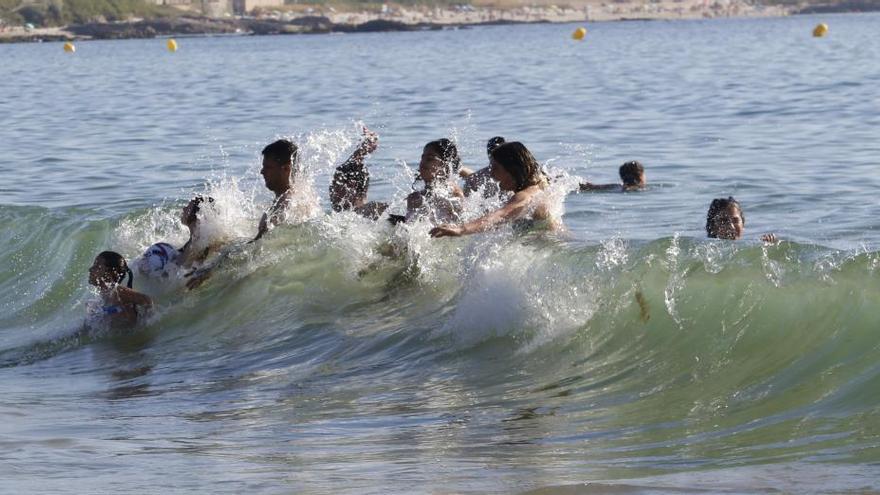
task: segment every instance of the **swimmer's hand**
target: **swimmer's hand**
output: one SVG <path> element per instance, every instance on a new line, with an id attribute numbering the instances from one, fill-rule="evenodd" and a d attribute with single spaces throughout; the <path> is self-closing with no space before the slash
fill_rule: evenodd
<path id="1" fill-rule="evenodd" d="M 770 244 L 777 244 L 779 241 L 776 235 L 772 233 L 768 233 L 761 236 L 761 240 L 765 243 Z"/>
<path id="2" fill-rule="evenodd" d="M 435 238 L 444 237 L 460 237 L 463 233 L 463 228 L 460 226 L 446 224 L 448 225 L 442 225 L 432 228 L 429 233 L 430 236 Z"/>

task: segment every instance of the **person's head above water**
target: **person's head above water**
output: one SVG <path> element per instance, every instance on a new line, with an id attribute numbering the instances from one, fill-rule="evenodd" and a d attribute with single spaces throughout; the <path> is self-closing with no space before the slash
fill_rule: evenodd
<path id="1" fill-rule="evenodd" d="M 740 204 L 732 197 L 714 199 L 711 203 L 707 214 L 706 227 L 706 231 L 709 238 L 714 238 L 730 240 L 736 240 L 741 238 L 744 231 L 745 219 Z"/>
<path id="2" fill-rule="evenodd" d="M 528 149 L 521 142 L 508 142 L 496 148 L 491 154 L 490 162 L 492 177 L 499 183 L 501 190 L 517 192 L 543 182 L 544 178 L 540 165 Z"/>
<path id="3" fill-rule="evenodd" d="M 127 287 L 131 288 L 133 284 L 133 275 L 124 258 L 118 253 L 111 251 L 103 251 L 97 255 L 92 265 L 89 270 L 89 283 L 94 286 L 104 289 L 110 288 L 116 285 L 121 284 L 127 275 L 128 279 Z"/>
<path id="4" fill-rule="evenodd" d="M 504 137 L 498 136 L 490 138 L 487 142 L 487 155 L 491 158 L 493 151 L 500 146 L 506 142 Z"/>
<path id="5" fill-rule="evenodd" d="M 292 170 L 297 161 L 298 155 L 298 150 L 295 144 L 285 139 L 280 139 L 266 146 L 262 151 L 263 158 L 261 172 L 260 172 L 264 179 L 266 187 L 277 194 L 281 194 L 290 188 Z"/>
<path id="6" fill-rule="evenodd" d="M 369 170 L 361 163 L 350 161 L 338 167 L 333 176 L 329 188 L 329 196 L 333 210 L 337 212 L 348 210 L 363 205 L 366 201 L 370 179 Z"/>
<path id="7" fill-rule="evenodd" d="M 457 176 L 460 165 L 460 159 L 456 145 L 448 139 L 444 138 L 427 143 L 424 147 L 419 166 L 419 177 L 429 185 L 434 181 L 440 179 L 446 179 Z"/>
<path id="8" fill-rule="evenodd" d="M 640 189 L 645 187 L 646 183 L 644 168 L 640 162 L 633 160 L 625 163 L 619 167 L 619 174 L 623 184 L 623 189 Z"/>
<path id="9" fill-rule="evenodd" d="M 188 227 L 192 230 L 197 224 L 199 220 L 198 214 L 201 210 L 203 203 L 207 203 L 209 205 L 213 205 L 215 199 L 209 196 L 204 196 L 198 195 L 191 199 L 188 203 L 182 210 L 180 220 L 182 224 Z"/>

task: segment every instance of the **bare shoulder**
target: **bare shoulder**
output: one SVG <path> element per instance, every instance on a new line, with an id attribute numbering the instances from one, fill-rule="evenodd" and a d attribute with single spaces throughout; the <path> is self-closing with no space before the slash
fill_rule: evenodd
<path id="1" fill-rule="evenodd" d="M 117 296 L 122 303 L 148 306 L 152 304 L 152 299 L 148 296 L 135 290 L 124 287 L 118 287 L 116 290 Z"/>

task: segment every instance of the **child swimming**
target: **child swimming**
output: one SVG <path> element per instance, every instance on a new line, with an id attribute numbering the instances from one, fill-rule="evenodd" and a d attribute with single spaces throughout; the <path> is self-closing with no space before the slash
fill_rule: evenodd
<path id="1" fill-rule="evenodd" d="M 580 183 L 580 191 L 614 191 L 627 192 L 643 190 L 647 186 L 643 164 L 638 161 L 633 160 L 624 163 L 619 169 L 619 175 L 623 184 L 595 184 L 588 182 Z"/>
<path id="2" fill-rule="evenodd" d="M 363 132 L 364 138 L 350 157 L 342 164 L 337 167 L 333 175 L 329 188 L 329 198 L 334 212 L 352 211 L 368 219 L 377 220 L 385 211 L 388 207 L 388 203 L 375 201 L 367 202 L 370 179 L 370 175 L 364 161 L 367 156 L 378 148 L 378 135 L 364 127 Z"/>
<path id="3" fill-rule="evenodd" d="M 419 166 L 419 178 L 425 182 L 424 190 L 412 192 L 407 198 L 407 222 L 420 218 L 427 218 L 434 224 L 458 220 L 461 212 L 461 199 L 464 195 L 461 189 L 454 181 L 460 167 L 460 160 L 456 145 L 448 139 L 444 138 L 427 143 L 424 147 Z"/>
<path id="4" fill-rule="evenodd" d="M 531 224 L 538 222 L 545 223 L 550 230 L 561 228 L 561 224 L 553 218 L 550 212 L 549 198 L 545 191 L 550 186 L 536 159 L 521 142 L 509 142 L 500 146 L 493 151 L 490 163 L 493 179 L 497 181 L 501 190 L 514 193 L 504 206 L 470 222 L 458 225 L 448 224 L 437 226 L 430 231 L 431 237 L 460 236 L 487 231 L 501 224 L 511 222 L 525 222 Z"/>
<path id="5" fill-rule="evenodd" d="M 713 238 L 729 240 L 737 240 L 742 238 L 744 232 L 745 220 L 740 203 L 732 197 L 725 198 L 717 198 L 712 201 L 708 209 L 705 229 L 709 238 Z M 762 241 L 768 243 L 776 243 L 778 240 L 774 234 L 770 233 L 760 236 Z"/>
<path id="6" fill-rule="evenodd" d="M 143 316 L 145 311 L 152 307 L 152 299 L 148 296 L 132 289 L 133 281 L 133 274 L 123 257 L 118 253 L 111 251 L 104 251 L 98 254 L 89 270 L 89 284 L 97 287 L 102 299 L 101 311 L 114 327 L 130 327 L 137 323 L 139 317 Z M 126 286 L 121 286 L 127 275 L 128 281 Z"/>
<path id="7" fill-rule="evenodd" d="M 154 243 L 146 250 L 137 262 L 138 270 L 142 275 L 167 277 L 170 275 L 169 271 L 172 267 L 191 268 L 195 265 L 203 263 L 209 256 L 220 248 L 220 242 L 208 243 L 200 233 L 202 220 L 199 214 L 202 210 L 203 204 L 212 205 L 215 201 L 212 197 L 199 195 L 190 200 L 181 212 L 180 222 L 189 229 L 189 239 L 179 250 L 164 242 Z"/>
<path id="8" fill-rule="evenodd" d="M 487 166 L 475 172 L 465 168 L 460 171 L 460 175 L 464 178 L 464 184 L 463 191 L 466 196 L 481 190 L 484 197 L 489 198 L 498 195 L 500 191 L 497 184 L 492 178 L 491 171 L 491 167 Z M 487 153 L 490 160 L 493 151 L 506 142 L 504 137 L 496 136 L 488 140 L 487 145 Z"/>
<path id="9" fill-rule="evenodd" d="M 298 147 L 290 141 L 285 139 L 280 139 L 266 146 L 262 151 L 263 158 L 260 172 L 264 179 L 266 188 L 275 193 L 275 198 L 271 206 L 262 217 L 258 226 L 258 232 L 253 241 L 258 240 L 272 228 L 283 222 L 287 217 L 287 211 L 291 203 L 293 182 L 292 173 L 298 157 Z"/>

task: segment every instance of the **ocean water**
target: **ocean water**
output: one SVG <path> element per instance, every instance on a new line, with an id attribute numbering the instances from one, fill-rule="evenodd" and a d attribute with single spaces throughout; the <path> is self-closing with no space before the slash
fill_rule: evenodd
<path id="1" fill-rule="evenodd" d="M 582 44 L 569 39 L 575 25 L 522 25 L 425 32 L 315 36 L 183 38 L 178 53 L 165 52 L 163 40 L 79 42 L 73 56 L 54 43 L 0 46 L 0 382 L 0 493 L 880 493 L 880 239 L 876 192 L 880 186 L 880 16 L 867 14 L 765 19 L 591 24 Z M 484 141 L 495 134 L 524 142 L 555 177 L 556 205 L 567 229 L 558 235 L 497 231 L 461 239 L 429 239 L 426 224 L 397 227 L 329 213 L 326 190 L 331 169 L 351 152 L 363 122 L 380 134 L 380 148 L 368 161 L 374 177 L 370 198 L 390 201 L 401 211 L 424 143 L 446 135 L 458 143 L 466 166 L 485 166 Z M 137 330 L 107 330 L 87 316 L 96 296 L 87 285 L 87 270 L 96 252 L 113 248 L 132 260 L 154 241 L 185 242 L 177 211 L 194 193 L 212 193 L 218 206 L 205 223 L 219 239 L 251 237 L 270 198 L 258 173 L 261 147 L 280 136 L 292 137 L 302 148 L 301 209 L 260 243 L 238 248 L 205 285 L 188 293 L 177 281 L 135 280 L 135 287 L 155 296 L 158 310 Z M 733 242 L 704 239 L 705 212 L 712 197 L 739 198 L 747 220 L 745 240 Z M 644 193 L 568 194 L 580 179 L 614 183 L 622 161 L 642 160 L 650 185 Z M 810 37 L 818 22 L 830 24 L 828 38 Z M 772 247 L 757 241 L 767 231 L 784 240 Z"/>

